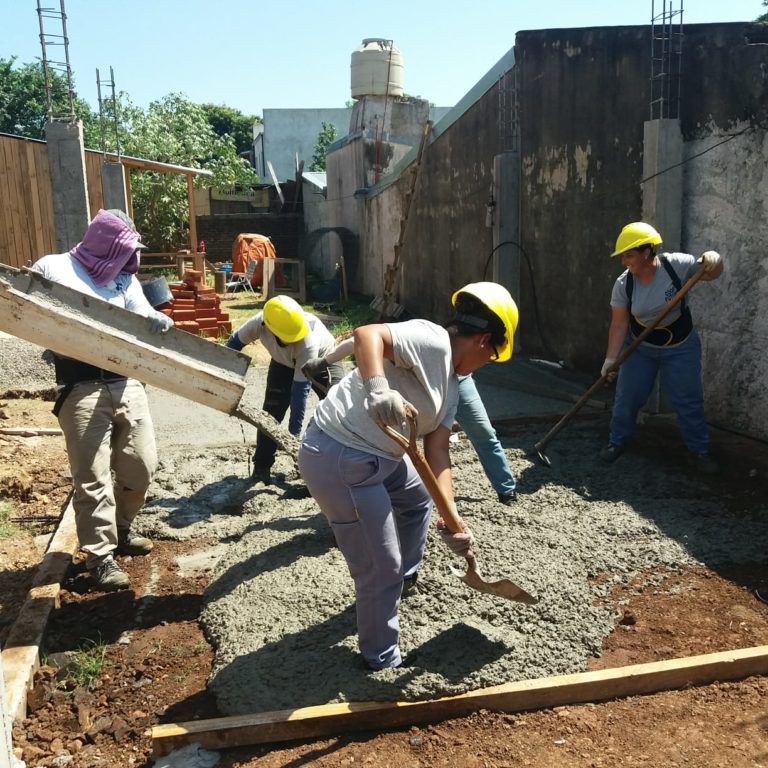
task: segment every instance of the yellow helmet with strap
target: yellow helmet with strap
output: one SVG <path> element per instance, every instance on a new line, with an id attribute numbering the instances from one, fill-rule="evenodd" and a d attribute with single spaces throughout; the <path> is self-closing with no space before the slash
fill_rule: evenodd
<path id="1" fill-rule="evenodd" d="M 662 238 L 656 229 L 647 223 L 641 222 L 632 222 L 623 227 L 616 241 L 615 249 L 611 256 L 612 257 L 616 256 L 645 245 L 657 245 L 662 242 Z"/>
<path id="2" fill-rule="evenodd" d="M 459 295 L 464 294 L 472 296 L 480 302 L 488 310 L 500 320 L 504 330 L 504 343 L 497 348 L 498 357 L 493 362 L 505 362 L 511 358 L 513 350 L 514 338 L 519 318 L 518 308 L 507 289 L 499 284 L 492 282 L 478 282 L 469 284 L 453 293 L 452 302 L 455 308 Z M 483 332 L 484 328 L 478 326 L 478 333 Z M 458 318 L 466 321 L 466 317 L 461 316 Z M 477 320 L 486 321 L 485 317 Z"/>
<path id="3" fill-rule="evenodd" d="M 310 329 L 303 310 L 296 300 L 286 296 L 276 296 L 265 303 L 263 310 L 263 320 L 268 329 L 281 341 L 288 344 L 296 342 L 304 338 L 308 333 Z"/>

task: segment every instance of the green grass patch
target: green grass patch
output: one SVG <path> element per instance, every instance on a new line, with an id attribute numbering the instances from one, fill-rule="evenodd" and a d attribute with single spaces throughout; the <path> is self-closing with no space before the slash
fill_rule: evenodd
<path id="1" fill-rule="evenodd" d="M 12 523 L 10 519 L 13 512 L 13 505 L 8 500 L 2 500 L 0 503 L 0 538 L 16 536 L 20 533 L 20 528 Z"/>
<path id="2" fill-rule="evenodd" d="M 88 641 L 73 653 L 71 662 L 66 666 L 66 675 L 61 682 L 62 686 L 67 688 L 78 687 L 89 688 L 109 664 L 107 657 L 108 645 L 100 641 Z"/>

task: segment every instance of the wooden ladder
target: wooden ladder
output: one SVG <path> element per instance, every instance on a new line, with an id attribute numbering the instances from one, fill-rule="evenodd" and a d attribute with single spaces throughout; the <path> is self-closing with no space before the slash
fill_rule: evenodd
<path id="1" fill-rule="evenodd" d="M 429 120 L 424 123 L 419 147 L 416 158 L 409 168 L 410 177 L 410 185 L 405 197 L 404 213 L 402 217 L 398 239 L 394 246 L 394 257 L 392 263 L 386 267 L 384 290 L 383 295 L 372 302 L 371 307 L 379 312 L 379 322 L 387 318 L 396 319 L 402 312 L 404 308 L 394 301 L 394 297 L 401 261 L 401 257 L 409 215 L 411 210 L 413 198 L 421 167 L 423 155 L 433 123 Z"/>

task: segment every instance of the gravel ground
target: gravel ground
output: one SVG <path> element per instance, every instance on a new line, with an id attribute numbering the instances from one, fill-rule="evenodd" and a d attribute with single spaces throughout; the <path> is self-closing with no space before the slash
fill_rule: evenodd
<path id="1" fill-rule="evenodd" d="M 48 389 L 55 387 L 55 377 L 52 363 L 47 362 L 43 357 L 44 349 L 34 344 L 0 332 L 0 397 L 10 390 L 24 389 L 31 392 Z"/>

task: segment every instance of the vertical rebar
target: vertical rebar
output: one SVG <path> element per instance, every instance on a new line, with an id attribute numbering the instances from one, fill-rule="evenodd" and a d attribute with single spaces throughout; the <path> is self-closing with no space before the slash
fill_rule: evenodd
<path id="1" fill-rule="evenodd" d="M 110 75 L 112 94 L 112 102 L 113 118 L 115 130 L 115 141 L 116 153 L 119 159 L 121 155 L 121 151 L 119 133 L 119 124 L 117 104 L 115 90 L 115 80 L 112 66 L 110 64 Z"/>
<path id="2" fill-rule="evenodd" d="M 55 119 L 52 94 L 53 85 L 51 71 L 60 68 L 66 79 L 67 96 L 69 111 L 62 114 L 63 119 L 71 120 L 75 118 L 74 103 L 74 90 L 72 82 L 72 72 L 70 64 L 68 49 L 68 37 L 66 23 L 66 14 L 64 0 L 60 0 L 60 8 L 58 12 L 51 8 L 45 8 L 41 6 L 41 1 L 37 0 L 37 9 L 39 21 L 40 38 L 48 117 L 49 120 Z M 61 23 L 62 35 L 45 33 L 44 18 L 58 19 Z M 64 51 L 64 61 L 54 61 L 49 58 L 47 50 L 50 45 L 63 45 Z"/>
<path id="3" fill-rule="evenodd" d="M 99 113 L 99 121 L 100 141 L 102 154 L 106 154 L 106 145 L 104 124 L 103 105 L 101 90 L 101 86 L 100 73 L 98 68 L 96 68 L 97 90 Z"/>

